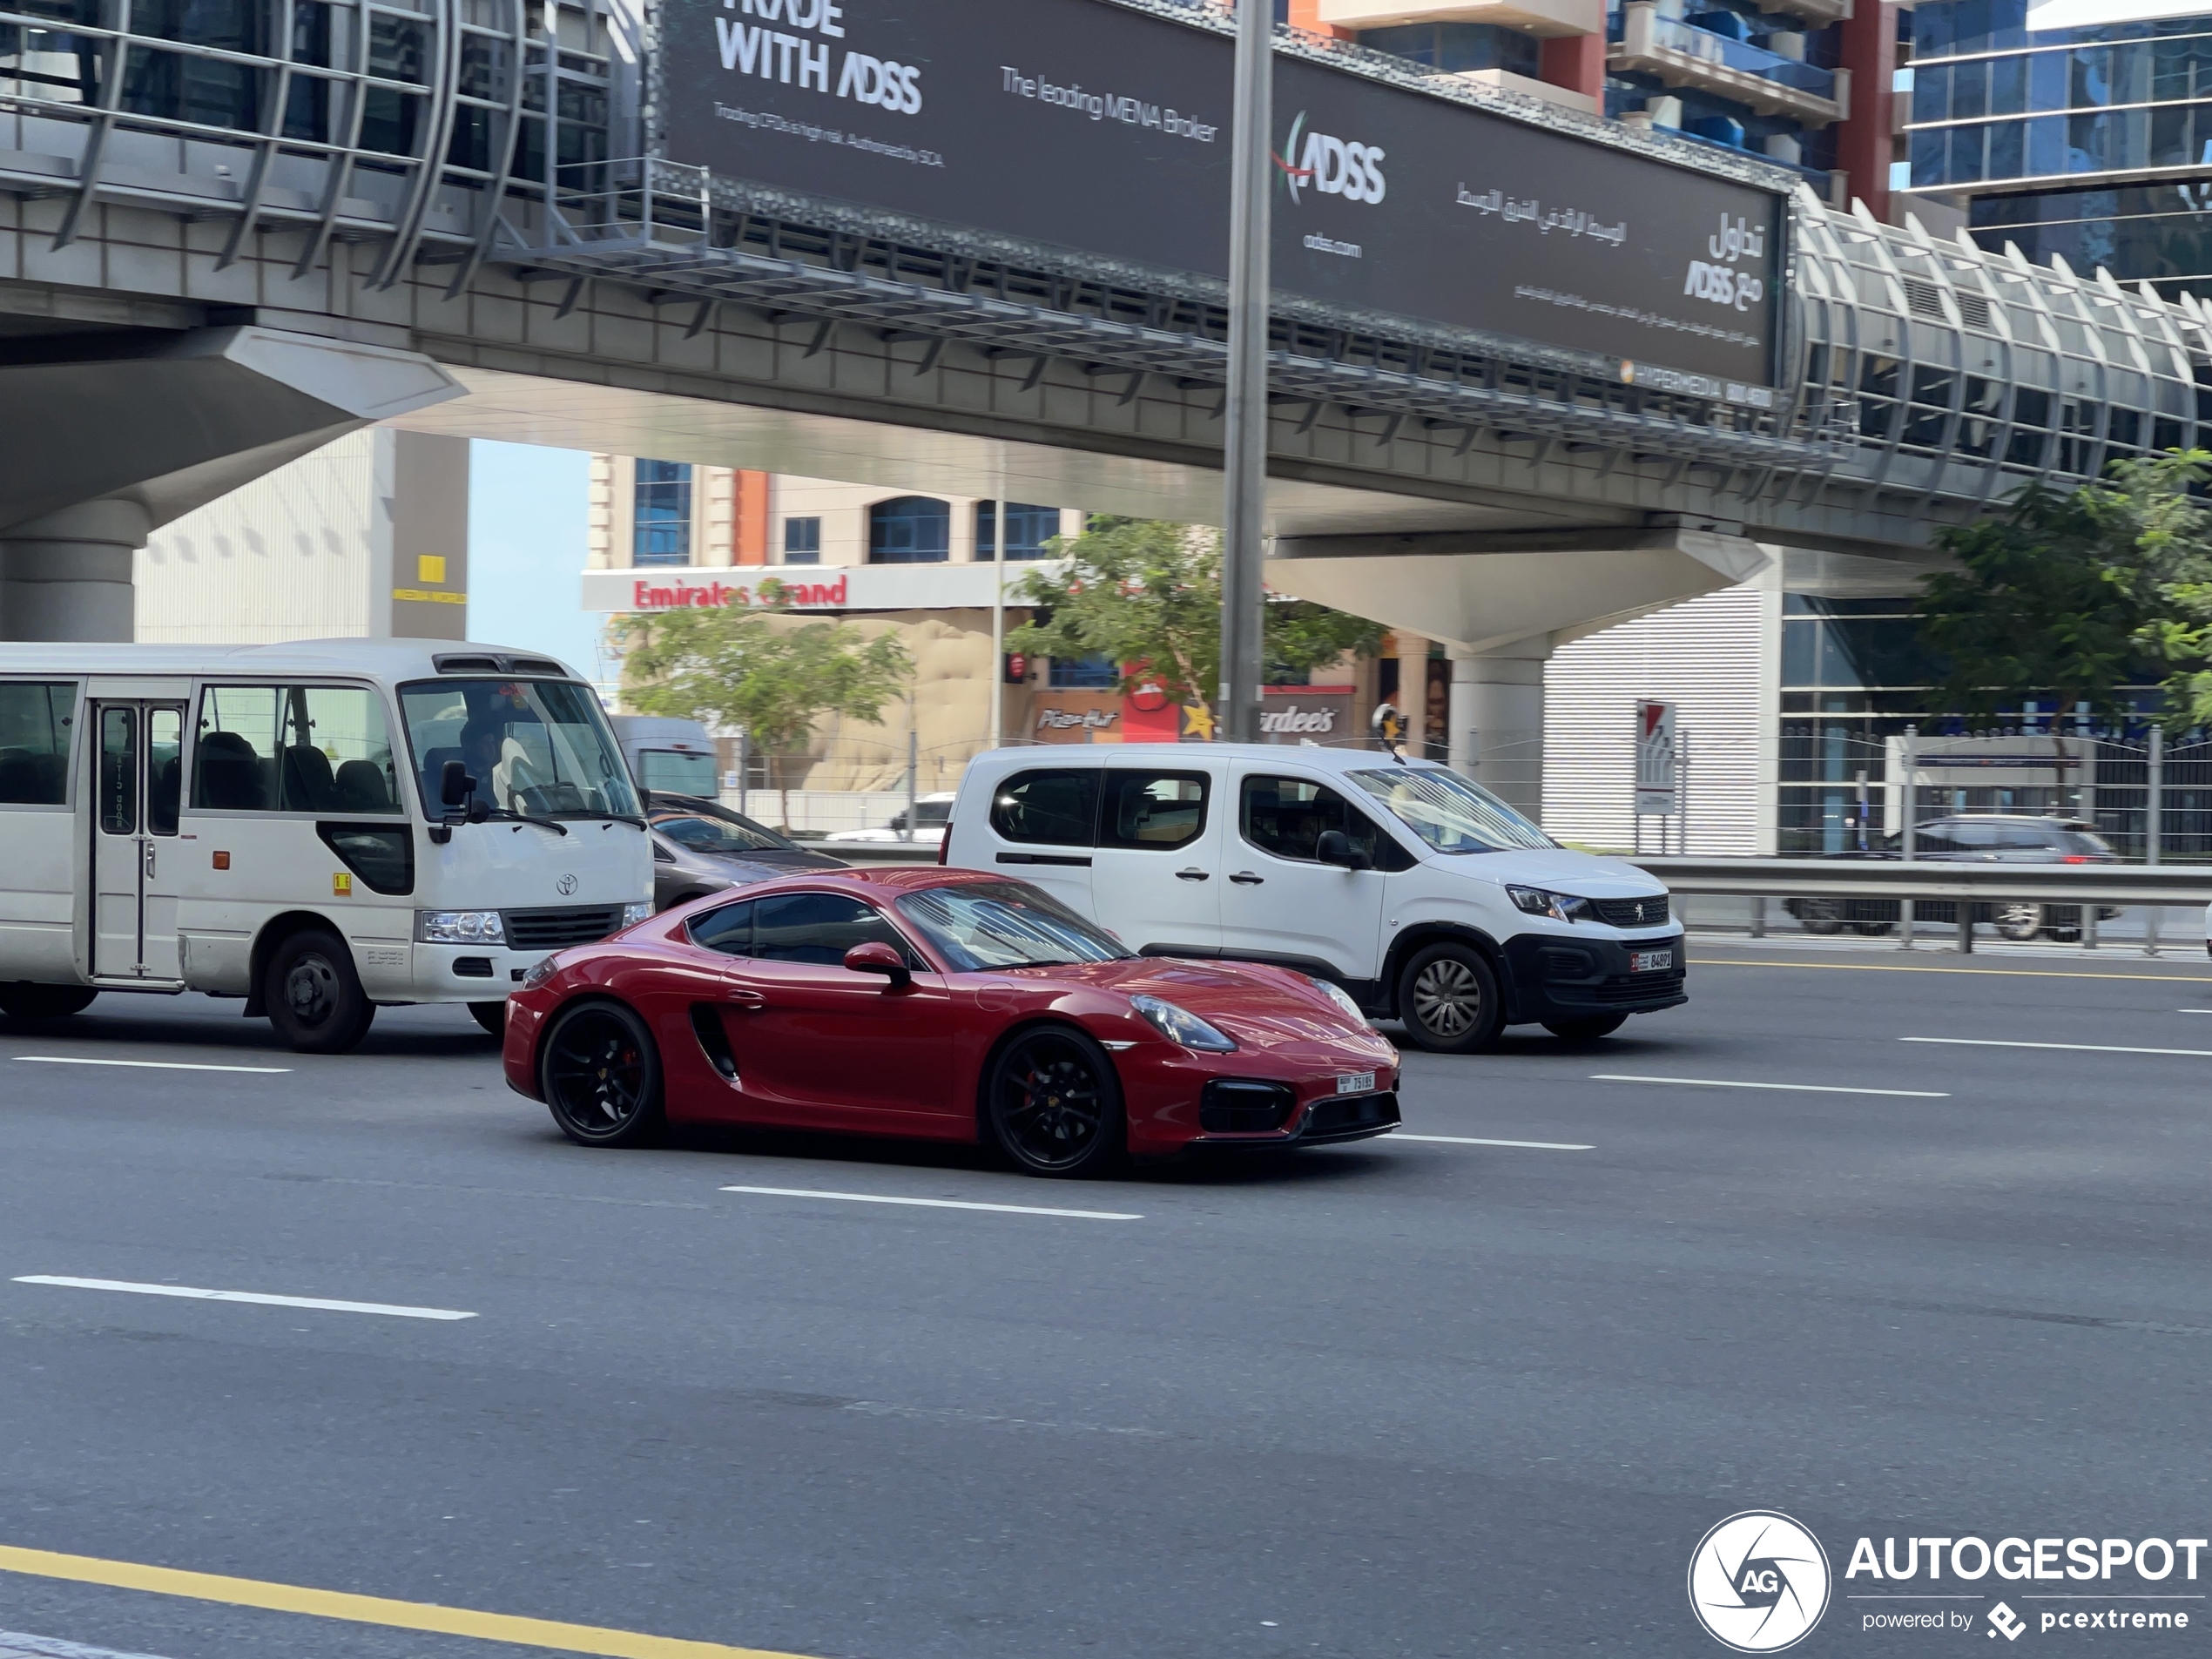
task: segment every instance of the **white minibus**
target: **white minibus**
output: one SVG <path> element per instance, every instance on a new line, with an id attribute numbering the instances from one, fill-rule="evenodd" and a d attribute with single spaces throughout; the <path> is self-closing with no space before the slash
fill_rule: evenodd
<path id="1" fill-rule="evenodd" d="M 489 1031 L 501 1029 L 506 994 L 551 950 L 600 938 L 651 914 L 651 855 L 637 792 L 591 687 L 555 659 L 498 648 L 435 640 L 340 640 L 252 646 L 0 644 L 0 1011 L 21 1018 L 75 1014 L 104 990 L 239 996 L 297 1049 L 338 1053 L 359 1042 L 379 1005 L 463 1002 Z"/>

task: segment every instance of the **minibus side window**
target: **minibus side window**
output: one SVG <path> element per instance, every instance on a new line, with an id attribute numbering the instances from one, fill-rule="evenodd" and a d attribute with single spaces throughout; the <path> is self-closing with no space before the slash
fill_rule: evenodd
<path id="1" fill-rule="evenodd" d="M 196 809 L 356 814 L 395 814 L 400 809 L 388 729 L 381 697 L 369 688 L 354 686 L 217 685 L 203 691 L 193 766 L 192 805 Z"/>
<path id="2" fill-rule="evenodd" d="M 77 696 L 76 685 L 65 683 L 0 683 L 0 805 L 64 805 L 66 799 L 69 749 Z"/>

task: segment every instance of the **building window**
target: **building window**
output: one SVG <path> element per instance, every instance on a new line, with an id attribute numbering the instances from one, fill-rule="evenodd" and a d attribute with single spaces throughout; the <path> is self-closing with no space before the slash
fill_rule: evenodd
<path id="1" fill-rule="evenodd" d="M 784 544 L 784 563 L 788 563 L 812 564 L 819 563 L 821 519 L 818 516 L 787 517 L 785 523 Z"/>
<path id="2" fill-rule="evenodd" d="M 691 563 L 692 470 L 689 463 L 640 459 L 635 462 L 633 531 L 633 563 L 637 565 L 679 565 Z"/>
<path id="3" fill-rule="evenodd" d="M 1442 23 L 1399 25 L 1359 31 L 1359 44 L 1403 57 L 1435 71 L 1449 73 L 1501 70 L 1532 78 L 1540 78 L 1541 44 L 1536 37 L 1514 29 L 1474 23 Z"/>
<path id="4" fill-rule="evenodd" d="M 1050 688 L 1059 690 L 1111 690 L 1119 684 L 1120 677 L 1111 657 L 1104 653 L 1095 653 L 1080 658 L 1068 659 L 1055 658 L 1050 661 L 1049 681 Z"/>
<path id="5" fill-rule="evenodd" d="M 1035 559 L 1047 556 L 1047 543 L 1061 534 L 1061 509 L 1018 502 L 1008 502 L 1006 516 L 1004 553 L 1008 559 Z M 994 556 L 998 502 L 982 500 L 975 505 L 975 557 L 988 561 Z"/>
<path id="6" fill-rule="evenodd" d="M 933 498 L 909 496 L 877 503 L 870 509 L 869 561 L 873 563 L 945 562 L 950 556 L 950 510 L 948 502 Z"/>

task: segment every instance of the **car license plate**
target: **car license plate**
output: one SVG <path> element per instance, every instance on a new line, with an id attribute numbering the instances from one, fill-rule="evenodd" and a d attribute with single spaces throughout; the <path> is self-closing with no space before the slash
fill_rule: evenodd
<path id="1" fill-rule="evenodd" d="M 1377 1075 L 1372 1070 L 1355 1073 L 1339 1074 L 1336 1079 L 1336 1090 L 1339 1095 L 1354 1095 L 1373 1091 Z"/>
<path id="2" fill-rule="evenodd" d="M 1671 949 L 1630 952 L 1630 972 L 1636 973 L 1672 970 L 1676 955 Z"/>

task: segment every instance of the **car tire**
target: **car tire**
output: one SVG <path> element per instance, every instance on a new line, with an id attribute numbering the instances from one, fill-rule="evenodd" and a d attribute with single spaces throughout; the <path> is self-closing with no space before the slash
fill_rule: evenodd
<path id="1" fill-rule="evenodd" d="M 506 1002 L 502 1000 L 494 1001 L 474 1001 L 467 1005 L 469 1013 L 478 1025 L 492 1037 L 503 1039 L 505 1034 Z"/>
<path id="2" fill-rule="evenodd" d="M 0 1013 L 17 1019 L 33 1020 L 63 1017 L 83 1012 L 99 994 L 95 988 L 18 981 L 0 984 Z"/>
<path id="3" fill-rule="evenodd" d="M 1617 1014 L 1571 1020 L 1545 1021 L 1543 1028 L 1563 1042 L 1577 1044 L 1593 1042 L 1612 1034 L 1626 1022 L 1627 1014 Z"/>
<path id="4" fill-rule="evenodd" d="M 1433 1053 L 1473 1054 L 1492 1046 L 1502 1028 L 1504 1010 L 1496 976 L 1485 957 L 1472 946 L 1447 941 L 1419 949 L 1406 963 L 1398 984 L 1397 1012 L 1413 1046 Z"/>
<path id="5" fill-rule="evenodd" d="M 1004 1046 L 986 1072 L 981 1115 L 986 1132 L 1005 1156 L 1025 1173 L 1059 1178 L 1094 1178 L 1118 1172 L 1128 1157 L 1126 1121 L 1118 1076 L 1106 1051 L 1088 1035 L 1069 1027 L 1047 1024 L 1021 1032 Z"/>
<path id="6" fill-rule="evenodd" d="M 2017 902 L 1994 906 L 1994 927 L 1999 934 L 2008 941 L 2024 942 L 2034 940 L 2043 928 L 2045 921 L 2044 907 L 2036 903 Z"/>
<path id="7" fill-rule="evenodd" d="M 578 1145 L 597 1148 L 636 1146 L 655 1139 L 664 1120 L 662 1069 L 656 1046 L 642 1018 L 624 1004 L 595 1000 L 570 1004 L 550 1022 L 538 1045 L 537 1067 L 540 1089 L 562 1134 Z"/>
<path id="8" fill-rule="evenodd" d="M 337 933 L 310 927 L 287 935 L 270 954 L 263 974 L 263 1007 L 278 1034 L 295 1052 L 335 1054 L 350 1050 L 364 1038 L 374 1019 L 374 1008 L 361 986 L 348 948 Z"/>
<path id="9" fill-rule="evenodd" d="M 1828 899 L 1799 900 L 1796 914 L 1802 927 L 1806 933 L 1819 935 L 1832 935 L 1841 933 L 1843 927 L 1843 901 Z"/>

